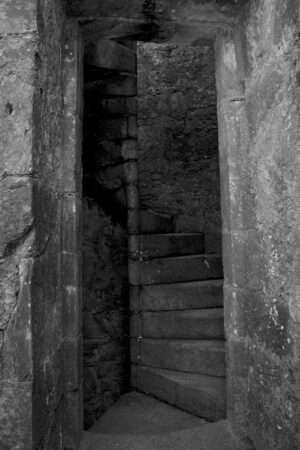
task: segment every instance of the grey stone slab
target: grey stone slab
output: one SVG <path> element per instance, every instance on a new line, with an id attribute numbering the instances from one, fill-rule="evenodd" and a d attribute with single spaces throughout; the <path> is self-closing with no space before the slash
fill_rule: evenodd
<path id="1" fill-rule="evenodd" d="M 129 49 L 113 41 L 108 39 L 109 40 L 100 40 L 96 42 L 86 45 L 85 50 L 85 56 L 84 58 L 85 64 L 100 68 L 132 73 L 136 73 L 136 53 Z"/>
<path id="2" fill-rule="evenodd" d="M 208 280 L 192 282 L 161 284 L 138 287 L 131 287 L 132 291 L 130 298 L 131 303 L 130 307 L 132 311 L 142 310 L 147 311 L 192 309 L 213 308 L 223 306 L 223 279 L 218 280 Z"/>
<path id="3" fill-rule="evenodd" d="M 146 258 L 171 256 L 195 254 L 204 252 L 204 233 L 169 233 L 167 234 L 146 234 L 140 236 L 140 250 L 142 258 Z"/>
<path id="4" fill-rule="evenodd" d="M 215 255 L 193 255 L 191 256 L 185 256 L 173 257 L 154 259 L 141 264 L 141 284 L 147 285 L 165 283 L 171 283 L 183 281 L 191 281 L 223 278 L 223 273 L 221 256 Z"/>
<path id="5" fill-rule="evenodd" d="M 140 213 L 140 229 L 141 233 L 167 233 L 172 232 L 173 228 L 173 221 L 171 217 L 155 213 L 151 211 L 141 210 Z"/>
<path id="6" fill-rule="evenodd" d="M 235 446 L 226 420 L 220 420 L 215 423 L 207 423 L 202 419 L 187 413 L 141 393 L 133 392 L 123 396 L 92 428 L 85 432 L 81 443 L 80 450 L 196 450 L 241 450 L 241 446 Z M 195 392 L 192 388 L 187 398 L 188 404 L 194 404 L 200 393 L 202 397 L 201 391 Z M 156 377 L 157 373 L 150 376 Z M 204 411 L 208 410 L 205 406 Z"/>
<path id="7" fill-rule="evenodd" d="M 17 449 L 32 450 L 32 382 L 18 382 L 0 381 L 0 448 L 4 450 Z"/>
<path id="8" fill-rule="evenodd" d="M 157 369 L 141 366 L 134 366 L 132 369 L 132 386 L 143 392 L 154 396 L 163 401 L 165 401 L 193 414 L 214 421 L 226 418 L 226 383 L 225 378 L 216 377 L 191 374 L 168 370 Z"/>
<path id="9" fill-rule="evenodd" d="M 205 340 L 201 341 L 197 340 L 163 339 L 139 339 L 131 338 L 131 363 L 141 362 L 147 366 L 194 373 L 203 374 L 201 375 L 225 376 L 225 342 L 221 340 Z"/>
<path id="10" fill-rule="evenodd" d="M 84 87 L 86 98 L 93 98 L 96 96 L 108 97 L 137 96 L 137 84 L 136 77 L 130 74 L 118 74 L 113 76 L 107 81 L 102 80 L 92 81 L 86 82 Z"/>
<path id="11" fill-rule="evenodd" d="M 141 334 L 144 338 L 160 338 L 191 339 L 224 339 L 224 313 L 223 308 L 212 308 L 214 309 L 196 310 L 164 311 L 162 312 L 143 312 L 131 315 L 131 337 L 136 337 Z"/>

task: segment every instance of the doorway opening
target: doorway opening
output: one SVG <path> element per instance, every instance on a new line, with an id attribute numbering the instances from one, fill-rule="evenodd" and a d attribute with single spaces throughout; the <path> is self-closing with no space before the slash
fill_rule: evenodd
<path id="1" fill-rule="evenodd" d="M 85 429 L 90 428 L 122 395 L 131 390 L 142 392 L 209 421 L 225 418 L 225 376 L 221 218 L 218 148 L 217 106 L 213 46 L 180 47 L 174 44 L 152 44 L 119 39 L 103 41 L 86 47 L 85 56 L 83 160 L 83 331 L 84 345 L 83 372 Z"/>

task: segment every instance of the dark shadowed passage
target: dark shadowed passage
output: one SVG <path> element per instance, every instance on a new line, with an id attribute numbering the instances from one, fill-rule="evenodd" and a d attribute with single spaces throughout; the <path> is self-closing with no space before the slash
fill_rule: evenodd
<path id="1" fill-rule="evenodd" d="M 213 46 L 194 47 L 106 40 L 95 46 L 87 46 L 85 54 L 83 168 L 83 315 L 84 359 L 83 363 L 85 427 L 89 428 L 120 396 L 131 389 L 136 389 L 153 395 L 169 403 L 211 420 L 225 417 L 224 346 L 221 252 L 221 222 L 216 93 Z M 159 369 L 170 371 L 151 374 L 161 380 L 164 395 L 153 389 L 147 380 L 147 371 Z M 126 227 L 132 210 L 138 215 L 138 228 Z M 191 409 L 183 397 L 194 395 L 200 398 Z M 180 400 L 174 398 L 174 389 L 179 390 Z M 209 385 L 213 385 L 213 393 L 206 392 Z M 132 250 L 132 242 L 138 242 L 138 247 Z"/>

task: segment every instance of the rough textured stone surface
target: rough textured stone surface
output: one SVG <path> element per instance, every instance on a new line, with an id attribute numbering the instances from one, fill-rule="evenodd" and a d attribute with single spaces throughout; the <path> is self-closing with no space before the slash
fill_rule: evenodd
<path id="1" fill-rule="evenodd" d="M 166 310 L 198 309 L 219 307 L 223 306 L 223 279 L 219 280 L 198 281 L 194 282 L 174 283 L 138 287 L 131 287 L 132 292 L 130 296 L 131 306 L 130 304 L 131 311 L 136 311 L 143 310 L 147 311 Z"/>
<path id="2" fill-rule="evenodd" d="M 204 231 L 206 240 L 206 252 L 221 252 L 221 230 L 220 207 L 216 99 L 214 65 L 214 53 L 212 47 L 178 47 L 174 45 L 140 44 L 138 46 L 138 87 L 139 159 L 141 207 L 159 213 L 168 214 L 174 218 L 176 232 L 195 232 Z"/>
<path id="3" fill-rule="evenodd" d="M 234 442 L 230 433 L 227 421 L 221 420 L 216 423 L 206 423 L 203 419 L 195 417 L 180 410 L 172 407 L 145 395 L 136 393 L 131 393 L 123 396 L 120 400 L 111 410 L 107 412 L 93 428 L 85 433 L 80 450 L 193 450 L 242 450 Z M 183 403 L 191 404 L 196 403 L 197 397 L 192 386 L 188 399 L 183 397 Z M 152 372 L 147 379 L 159 388 L 163 385 L 157 383 L 159 375 Z M 173 391 L 176 395 L 175 384 L 171 378 L 169 385 L 173 384 Z M 201 401 L 198 405 L 201 411 Z M 214 409 L 212 400 L 212 410 Z"/>
<path id="4" fill-rule="evenodd" d="M 31 310 L 32 318 L 33 354 L 33 369 L 34 373 L 33 388 L 33 447 L 48 447 L 50 440 L 54 440 L 53 431 L 60 432 L 57 423 L 57 416 L 59 412 L 63 394 L 63 341 L 62 318 L 61 274 L 60 250 L 61 246 L 61 190 L 62 168 L 62 110 L 63 106 L 62 73 L 62 51 L 64 17 L 59 1 L 47 0 L 38 14 L 39 21 L 40 39 L 35 59 L 37 67 L 37 74 L 34 100 L 33 165 L 34 180 L 33 195 L 33 206 L 37 254 L 32 270 L 31 294 L 32 298 Z"/>
<path id="5" fill-rule="evenodd" d="M 136 208 L 136 186 L 138 175 L 136 159 L 137 155 L 136 133 L 134 126 L 136 122 L 136 75 L 124 76 L 122 72 L 136 71 L 136 58 L 135 45 L 130 45 L 124 40 L 121 44 L 107 41 L 102 47 L 100 42 L 96 48 L 86 47 L 85 95 L 83 150 L 83 187 L 84 191 L 83 210 L 83 262 L 84 314 L 83 323 L 84 345 L 84 397 L 85 427 L 91 426 L 120 396 L 129 389 L 129 316 L 128 260 L 127 207 Z"/>
<path id="6" fill-rule="evenodd" d="M 224 357 L 225 345 L 224 341 L 220 340 L 213 340 L 207 341 L 195 340 L 157 339 L 147 339 L 142 339 L 140 343 L 135 339 L 131 339 L 131 359 L 133 363 L 141 363 L 147 366 L 163 368 L 181 372 L 196 373 L 204 375 L 209 375 L 223 377 L 225 376 L 225 361 Z"/>
<path id="7" fill-rule="evenodd" d="M 148 0 L 140 0 L 129 2 L 125 0 L 117 1 L 64 0 L 68 13 L 78 17 L 82 24 L 86 41 L 97 41 L 100 37 L 109 38 L 121 38 L 127 36 L 132 39 L 159 42 L 174 42 L 187 45 L 203 43 L 213 40 L 219 30 L 226 29 L 231 24 L 241 7 L 247 0 L 192 0 L 188 1 L 176 0 L 162 0 L 158 1 Z"/>
<path id="8" fill-rule="evenodd" d="M 164 283 L 174 283 L 178 282 L 214 279 L 218 279 L 222 277 L 222 263 L 220 258 L 216 255 L 189 255 L 191 256 L 168 257 L 169 258 L 163 257 L 143 262 L 140 266 L 140 280 L 132 280 L 132 284 L 143 284 L 148 285 Z M 129 270 L 134 269 L 135 265 L 135 261 L 130 265 Z"/>
<path id="9" fill-rule="evenodd" d="M 224 321 L 223 308 L 213 308 L 215 309 L 175 311 L 151 312 L 142 312 L 139 314 L 135 313 L 131 315 L 130 332 L 131 337 L 137 337 L 141 335 L 146 338 L 160 338 L 167 339 L 171 338 L 178 339 L 224 339 Z"/>
<path id="10" fill-rule="evenodd" d="M 226 383 L 225 378 L 188 373 L 150 367 L 139 365 L 132 368 L 132 385 L 136 387 L 139 391 L 144 392 L 178 407 L 190 413 L 207 419 L 211 421 L 218 421 L 226 417 L 226 400 L 225 387 Z M 220 448 L 224 449 L 223 444 Z"/>
<path id="11" fill-rule="evenodd" d="M 83 51 L 80 31 L 77 22 L 69 19 L 64 25 L 63 62 L 63 92 L 64 104 L 63 127 L 63 151 L 62 220 L 61 246 L 62 250 L 62 310 L 64 345 L 63 351 L 64 369 L 64 400 L 61 406 L 63 447 L 67 449 L 76 449 L 81 438 L 83 427 L 82 374 L 82 284 L 81 237 L 82 157 L 82 89 L 83 67 Z"/>
<path id="12" fill-rule="evenodd" d="M 0 114 L 1 180 L 1 289 L 1 385 L 0 448 L 30 449 L 48 445 L 60 428 L 58 411 L 62 396 L 62 346 L 60 280 L 60 202 L 59 198 L 61 181 L 61 115 L 62 105 L 61 82 L 61 53 L 63 14 L 58 1 L 45 1 L 38 14 L 35 0 L 24 3 L 5 0 L 0 7 L 0 60 L 1 110 Z M 49 277 L 45 278 L 45 273 L 50 273 Z"/>
<path id="13" fill-rule="evenodd" d="M 175 256 L 191 254 L 199 254 L 204 252 L 204 237 L 203 233 L 193 234 L 192 233 L 186 234 L 169 234 L 141 234 L 139 238 L 140 251 L 141 257 L 145 260 L 151 258 L 169 256 Z"/>
<path id="14" fill-rule="evenodd" d="M 95 419 L 117 400 L 120 395 L 128 389 L 128 311 L 128 301 L 127 246 L 127 234 L 124 226 L 113 221 L 96 201 L 85 197 L 83 204 L 83 269 L 84 302 L 83 306 L 84 318 L 83 326 L 84 340 L 84 391 L 85 427 L 91 426 Z"/>
<path id="15" fill-rule="evenodd" d="M 267 0 L 252 3 L 245 11 L 242 22 L 231 35 L 224 35 L 218 42 L 218 74 L 221 168 L 224 236 L 225 298 L 225 318 L 228 347 L 228 379 L 229 417 L 235 433 L 241 437 L 250 437 L 258 450 L 275 449 L 296 449 L 300 447 L 299 424 L 300 408 L 299 385 L 299 332 L 300 328 L 299 289 L 299 127 L 299 22 L 300 16 L 299 3 L 295 1 L 274 2 Z"/>

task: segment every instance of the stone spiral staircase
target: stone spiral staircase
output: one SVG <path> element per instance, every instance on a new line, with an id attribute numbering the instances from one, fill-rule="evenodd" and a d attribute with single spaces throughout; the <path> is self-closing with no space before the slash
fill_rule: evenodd
<path id="1" fill-rule="evenodd" d="M 139 285 L 131 286 L 131 387 L 178 407 L 195 415 L 214 421 L 225 418 L 226 396 L 225 367 L 225 355 L 222 264 L 220 256 L 204 253 L 204 235 L 200 233 L 176 234 L 167 232 L 169 228 L 162 223 L 160 228 L 166 232 L 141 234 L 139 240 L 141 259 L 139 263 Z"/>

